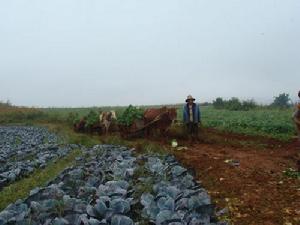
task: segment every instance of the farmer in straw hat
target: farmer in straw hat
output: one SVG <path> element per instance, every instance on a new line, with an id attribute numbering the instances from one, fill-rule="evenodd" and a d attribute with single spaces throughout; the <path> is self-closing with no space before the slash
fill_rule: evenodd
<path id="1" fill-rule="evenodd" d="M 190 95 L 189 95 L 186 100 L 186 103 L 183 109 L 183 120 L 186 126 L 187 130 L 188 133 L 191 138 L 198 138 L 198 124 L 202 123 L 201 122 L 201 118 L 200 107 L 195 102 L 195 98 L 194 98 Z"/>

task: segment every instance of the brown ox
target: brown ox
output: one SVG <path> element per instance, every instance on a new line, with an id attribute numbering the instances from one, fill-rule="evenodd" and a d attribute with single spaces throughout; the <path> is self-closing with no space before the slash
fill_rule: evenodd
<path id="1" fill-rule="evenodd" d="M 110 111 L 108 112 L 102 112 L 99 117 L 100 125 L 101 123 L 104 127 L 105 134 L 108 134 L 109 129 L 112 123 L 112 121 L 117 119 L 115 111 Z"/>
<path id="2" fill-rule="evenodd" d="M 144 115 L 144 123 L 146 127 L 146 135 L 150 135 L 150 133 L 154 130 L 160 130 L 160 134 L 165 136 L 168 129 L 176 118 L 177 116 L 177 112 L 176 108 L 170 108 L 164 107 L 162 108 L 153 108 L 145 110 Z"/>
<path id="3" fill-rule="evenodd" d="M 85 131 L 86 119 L 87 118 L 81 118 L 79 122 L 76 124 L 74 124 L 74 130 L 77 132 L 83 132 Z"/>

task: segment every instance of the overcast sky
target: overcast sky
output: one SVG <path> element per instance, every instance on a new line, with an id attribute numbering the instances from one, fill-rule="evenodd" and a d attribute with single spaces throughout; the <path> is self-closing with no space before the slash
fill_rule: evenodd
<path id="1" fill-rule="evenodd" d="M 191 93 L 199 102 L 210 101 L 219 96 L 226 98 L 236 96 L 245 99 L 253 98 L 260 102 L 270 102 L 275 95 L 284 92 L 289 93 L 295 100 L 300 84 L 300 0 L 139 0 L 0 0 L 0 100 L 9 100 L 17 105 L 38 106 L 76 106 L 178 103 L 183 101 Z"/>

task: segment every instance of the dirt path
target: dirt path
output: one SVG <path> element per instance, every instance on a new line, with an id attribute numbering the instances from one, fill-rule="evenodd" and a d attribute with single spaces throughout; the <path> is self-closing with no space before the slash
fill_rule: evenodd
<path id="1" fill-rule="evenodd" d="M 242 225 L 258 225 L 262 224 L 271 225 L 293 225 L 300 224 L 300 180 L 288 178 L 282 174 L 282 171 L 290 167 L 295 167 L 295 162 L 299 148 L 295 143 L 291 144 L 279 145 L 265 148 L 257 147 L 238 147 L 227 144 L 210 144 L 195 144 L 191 146 L 186 150 L 176 152 L 177 158 L 186 166 L 195 170 L 197 177 L 201 180 L 203 185 L 209 192 L 219 209 L 226 207 L 230 209 L 228 214 L 223 215 L 231 220 L 231 224 Z M 235 166 L 223 161 L 231 159 L 237 160 L 241 165 Z M 228 137 L 232 140 L 232 137 Z"/>

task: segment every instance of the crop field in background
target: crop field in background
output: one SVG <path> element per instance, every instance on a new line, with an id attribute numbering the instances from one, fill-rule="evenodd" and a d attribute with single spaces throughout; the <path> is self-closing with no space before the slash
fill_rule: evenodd
<path id="1" fill-rule="evenodd" d="M 285 109 L 275 109 L 264 107 L 259 107 L 259 108 L 247 111 L 231 111 L 223 109 L 216 109 L 211 106 L 202 106 L 201 109 L 202 123 L 204 127 L 214 128 L 218 130 L 235 133 L 257 136 L 264 136 L 284 141 L 290 140 L 292 138 L 296 135 L 294 125 L 292 121 L 293 108 Z M 66 122 L 70 113 L 78 113 L 79 116 L 87 115 L 90 110 L 93 110 L 97 112 L 102 111 L 116 110 L 117 115 L 121 115 L 127 107 L 92 107 L 90 108 L 45 108 L 41 109 L 25 108 L 0 108 L 0 124 L 11 123 L 18 123 L 25 122 L 29 124 L 34 121 L 57 122 Z M 182 122 L 182 106 L 178 105 L 171 105 L 168 107 L 176 107 L 178 113 L 177 120 Z M 140 108 L 148 108 L 145 105 Z M 149 107 L 161 107 L 159 106 L 148 106 Z"/>
<path id="2" fill-rule="evenodd" d="M 251 135 L 265 136 L 285 141 L 291 139 L 295 134 L 295 129 L 294 125 L 292 121 L 292 117 L 293 109 L 286 109 L 280 110 L 276 109 L 260 108 L 254 110 L 246 111 L 239 111 L 217 110 L 211 107 L 202 107 L 202 115 L 203 125 L 206 127 L 210 127 L 230 132 Z"/>
<path id="3" fill-rule="evenodd" d="M 216 109 L 211 106 L 202 106 L 201 108 L 202 120 L 203 126 L 218 129 L 218 130 L 256 136 L 264 136 L 284 141 L 291 139 L 296 134 L 294 125 L 292 121 L 292 117 L 293 109 L 276 109 L 260 107 L 259 108 L 247 111 L 231 111 L 223 109 Z M 126 107 L 103 107 L 99 108 L 96 107 L 92 108 L 52 108 L 44 109 L 42 110 L 51 116 L 49 117 L 54 117 L 66 119 L 69 113 L 77 113 L 81 116 L 86 115 L 91 110 L 100 111 L 100 110 L 104 111 L 115 110 L 118 115 L 122 114 Z M 182 122 L 182 106 L 179 105 L 175 105 L 178 113 L 177 120 Z M 151 107 L 161 107 L 159 106 L 148 106 Z M 147 106 L 143 106 L 142 108 L 147 108 Z"/>

